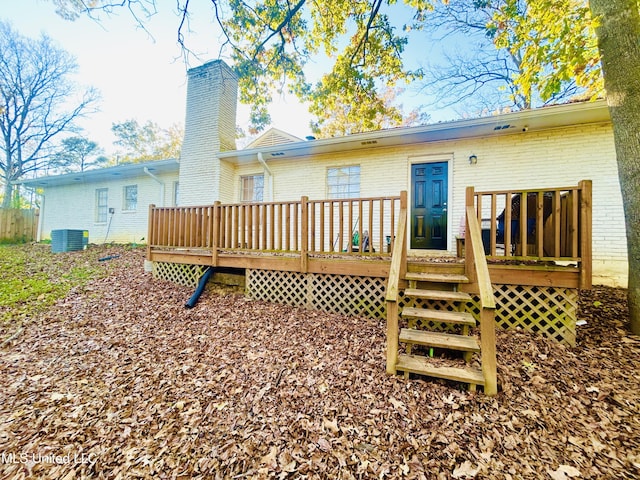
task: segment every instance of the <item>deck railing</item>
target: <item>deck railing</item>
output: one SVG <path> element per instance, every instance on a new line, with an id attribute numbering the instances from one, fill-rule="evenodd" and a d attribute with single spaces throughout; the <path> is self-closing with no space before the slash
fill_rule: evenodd
<path id="1" fill-rule="evenodd" d="M 467 247 L 465 262 L 465 272 L 471 283 L 477 285 L 479 304 L 479 319 L 481 350 L 481 362 L 484 381 L 484 390 L 485 394 L 492 396 L 497 394 L 496 342 L 495 335 L 495 313 L 496 305 L 491 281 L 482 242 L 480 225 L 476 217 L 474 208 L 470 206 L 466 208 L 465 225 L 467 233 Z"/>
<path id="2" fill-rule="evenodd" d="M 386 197 L 320 200 L 311 200 L 304 196 L 298 201 L 230 204 L 184 207 L 158 207 L 150 204 L 148 242 L 149 249 L 163 247 L 200 250 L 223 251 L 275 251 L 282 252 L 359 255 L 377 255 L 390 256 L 394 243 L 394 237 L 400 209 L 400 197 Z"/>
<path id="3" fill-rule="evenodd" d="M 404 277 L 406 270 L 406 251 L 405 244 L 407 229 L 407 194 L 403 191 L 401 195 L 400 210 L 400 214 L 396 236 L 397 240 L 394 246 L 391 262 L 385 298 L 387 313 L 387 319 L 386 370 L 388 374 L 395 375 L 398 356 L 399 324 L 399 285 L 400 279 Z"/>
<path id="4" fill-rule="evenodd" d="M 592 184 L 590 180 L 583 180 L 577 186 L 543 189 L 488 191 L 475 192 L 471 186 L 467 192 L 466 207 L 474 207 L 478 220 L 482 227 L 482 238 L 486 255 L 490 259 L 506 259 L 574 262 L 581 266 L 581 288 L 589 288 L 591 276 L 591 204 Z"/>

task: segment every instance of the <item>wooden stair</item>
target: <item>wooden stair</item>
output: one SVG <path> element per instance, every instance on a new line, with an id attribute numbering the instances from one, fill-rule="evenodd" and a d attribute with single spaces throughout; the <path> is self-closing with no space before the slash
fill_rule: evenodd
<path id="1" fill-rule="evenodd" d="M 475 338 L 467 335 L 451 334 L 414 329 L 401 329 L 400 336 L 400 342 L 409 344 L 427 346 L 435 348 L 472 352 L 480 352 L 480 346 Z"/>
<path id="2" fill-rule="evenodd" d="M 393 246 L 385 299 L 387 321 L 386 326 L 386 373 L 395 376 L 400 370 L 408 378 L 411 373 L 468 384 L 471 391 L 481 384 L 485 394 L 492 396 L 498 394 L 495 335 L 495 313 L 496 305 L 483 246 L 482 235 L 476 204 L 480 207 L 481 196 L 477 202 L 473 187 L 467 187 L 465 194 L 465 249 L 464 262 L 437 262 L 426 264 L 421 261 L 410 262 L 407 257 L 406 241 L 409 212 L 406 191 L 401 192 L 397 231 Z M 476 324 L 475 318 L 465 312 L 465 304 L 471 300 L 470 296 L 460 289 L 461 284 L 476 294 L 478 299 L 478 328 L 473 328 Z M 437 331 L 437 325 L 444 325 L 454 333 L 444 333 Z M 432 358 L 434 353 L 451 352 L 446 358 Z M 471 367 L 471 359 L 477 357 L 482 368 Z M 400 317 L 406 322 L 408 328 L 400 328 Z M 479 341 L 474 335 L 476 330 L 480 332 Z M 461 351 L 463 359 L 454 358 Z M 404 353 L 400 349 L 400 344 L 404 344 Z M 416 350 L 417 356 L 412 350 L 415 345 Z"/>
<path id="3" fill-rule="evenodd" d="M 397 369 L 405 372 L 419 374 L 431 377 L 445 379 L 473 385 L 484 385 L 484 378 L 482 372 L 478 369 L 438 366 L 431 364 L 428 359 L 422 356 L 408 355 L 399 355 Z"/>
<path id="4" fill-rule="evenodd" d="M 397 355 L 396 370 L 404 373 L 407 378 L 411 373 L 458 382 L 467 383 L 472 391 L 479 385 L 484 386 L 484 377 L 481 369 L 471 367 L 469 363 L 474 353 L 480 352 L 480 345 L 477 338 L 471 335 L 471 328 L 476 326 L 476 320 L 472 315 L 464 311 L 464 304 L 472 299 L 470 295 L 459 290 L 459 285 L 469 283 L 469 279 L 465 275 L 456 273 L 438 273 L 408 272 L 403 276 L 410 286 L 404 292 L 406 306 L 401 310 L 401 317 L 407 321 L 408 328 L 401 328 L 398 339 L 400 344 L 404 344 L 406 353 Z M 435 348 L 443 352 L 463 352 L 463 357 L 467 365 L 462 368 L 456 364 L 456 360 L 444 358 L 433 359 L 425 354 L 417 355 L 413 353 L 413 346 L 427 347 L 423 351 L 432 354 Z M 416 300 L 445 302 L 451 309 L 439 309 L 416 306 Z M 428 329 L 432 322 L 437 324 L 456 325 L 458 333 L 445 333 Z"/>

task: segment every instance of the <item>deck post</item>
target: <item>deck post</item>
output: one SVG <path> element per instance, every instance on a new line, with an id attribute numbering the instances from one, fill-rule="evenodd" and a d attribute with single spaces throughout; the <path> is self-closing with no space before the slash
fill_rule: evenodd
<path id="1" fill-rule="evenodd" d="M 309 227 L 309 220 L 308 205 L 309 200 L 308 196 L 303 196 L 301 199 L 301 234 L 300 257 L 300 269 L 301 273 L 308 273 L 308 261 Z"/>
<path id="2" fill-rule="evenodd" d="M 387 326 L 386 337 L 387 335 L 386 348 L 386 370 L 389 375 L 395 375 L 398 358 L 399 329 L 398 326 L 399 307 L 398 303 L 399 299 L 399 285 L 400 279 L 404 279 L 406 271 L 406 243 L 405 239 L 407 228 L 408 215 L 407 210 L 407 192 L 402 190 L 400 198 L 400 208 L 398 225 L 394 244 L 385 297 L 386 305 Z"/>
<path id="3" fill-rule="evenodd" d="M 40 235 L 41 237 L 40 224 L 40 209 L 35 209 L 34 212 L 34 218 L 32 224 L 32 240 L 35 241 L 39 241 L 41 240 Z"/>
<path id="4" fill-rule="evenodd" d="M 466 221 L 467 229 L 465 233 L 465 245 L 466 249 L 465 262 L 469 263 L 470 259 L 474 259 L 475 266 L 473 270 L 474 278 L 469 277 L 477 286 L 478 290 L 480 313 L 480 324 L 481 360 L 484 380 L 484 390 L 485 394 L 492 396 L 497 394 L 497 377 L 495 335 L 495 313 L 496 305 L 488 267 L 482 241 L 480 224 L 475 215 L 475 210 L 473 206 L 466 206 Z"/>
<path id="5" fill-rule="evenodd" d="M 221 210 L 221 205 L 220 201 L 215 201 L 212 209 L 213 217 L 213 226 L 211 242 L 212 256 L 212 266 L 216 267 L 218 263 L 218 247 L 220 232 L 220 222 L 221 218 L 220 214 Z"/>
<path id="6" fill-rule="evenodd" d="M 405 226 L 410 225 L 408 214 L 409 216 L 408 203 L 408 195 L 406 190 L 400 191 L 400 213 L 404 212 L 405 219 L 405 223 L 404 232 L 401 240 L 402 242 L 402 254 L 400 266 L 400 278 L 404 279 L 406 274 L 407 266 L 407 255 L 408 241 L 406 233 L 407 227 Z"/>
<path id="7" fill-rule="evenodd" d="M 472 281 L 476 278 L 474 252 L 472 248 L 469 248 L 469 232 L 470 230 L 468 214 L 469 216 L 469 206 L 475 210 L 475 190 L 473 186 L 468 186 L 466 189 L 465 204 L 465 252 L 464 250 L 465 258 L 465 274 L 470 281 Z"/>
<path id="8" fill-rule="evenodd" d="M 580 256 L 581 260 L 580 265 L 580 289 L 590 289 L 592 286 L 592 180 L 583 180 L 579 182 L 580 194 Z"/>
<path id="9" fill-rule="evenodd" d="M 484 391 L 487 396 L 494 396 L 498 393 L 497 376 L 496 342 L 495 329 L 495 308 L 488 308 L 482 307 L 480 312 L 481 344 L 481 359 L 483 376 L 485 380 Z"/>
<path id="10" fill-rule="evenodd" d="M 153 213 L 156 206 L 155 204 L 149 204 L 148 222 L 147 245 L 147 249 L 146 256 L 147 260 L 151 261 L 151 249 L 153 237 L 154 221 L 154 217 Z"/>
<path id="11" fill-rule="evenodd" d="M 387 329 L 386 333 L 387 339 L 386 348 L 386 373 L 390 375 L 395 375 L 397 372 L 396 367 L 398 359 L 399 334 L 398 321 L 398 302 L 387 300 L 386 302 L 387 316 Z"/>

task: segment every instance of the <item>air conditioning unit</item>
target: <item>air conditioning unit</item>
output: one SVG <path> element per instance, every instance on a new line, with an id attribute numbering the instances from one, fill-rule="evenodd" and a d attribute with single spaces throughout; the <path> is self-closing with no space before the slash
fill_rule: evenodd
<path id="1" fill-rule="evenodd" d="M 60 230 L 51 230 L 51 249 L 52 253 L 57 253 L 64 252 L 83 250 L 88 244 L 89 233 L 88 230 L 79 230 L 64 229 Z"/>

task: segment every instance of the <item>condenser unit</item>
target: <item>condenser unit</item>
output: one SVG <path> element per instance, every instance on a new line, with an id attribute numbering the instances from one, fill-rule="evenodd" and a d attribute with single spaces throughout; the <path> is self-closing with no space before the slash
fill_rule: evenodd
<path id="1" fill-rule="evenodd" d="M 62 229 L 60 230 L 51 230 L 51 252 L 56 253 L 83 250 L 88 244 L 88 230 L 80 230 Z"/>

